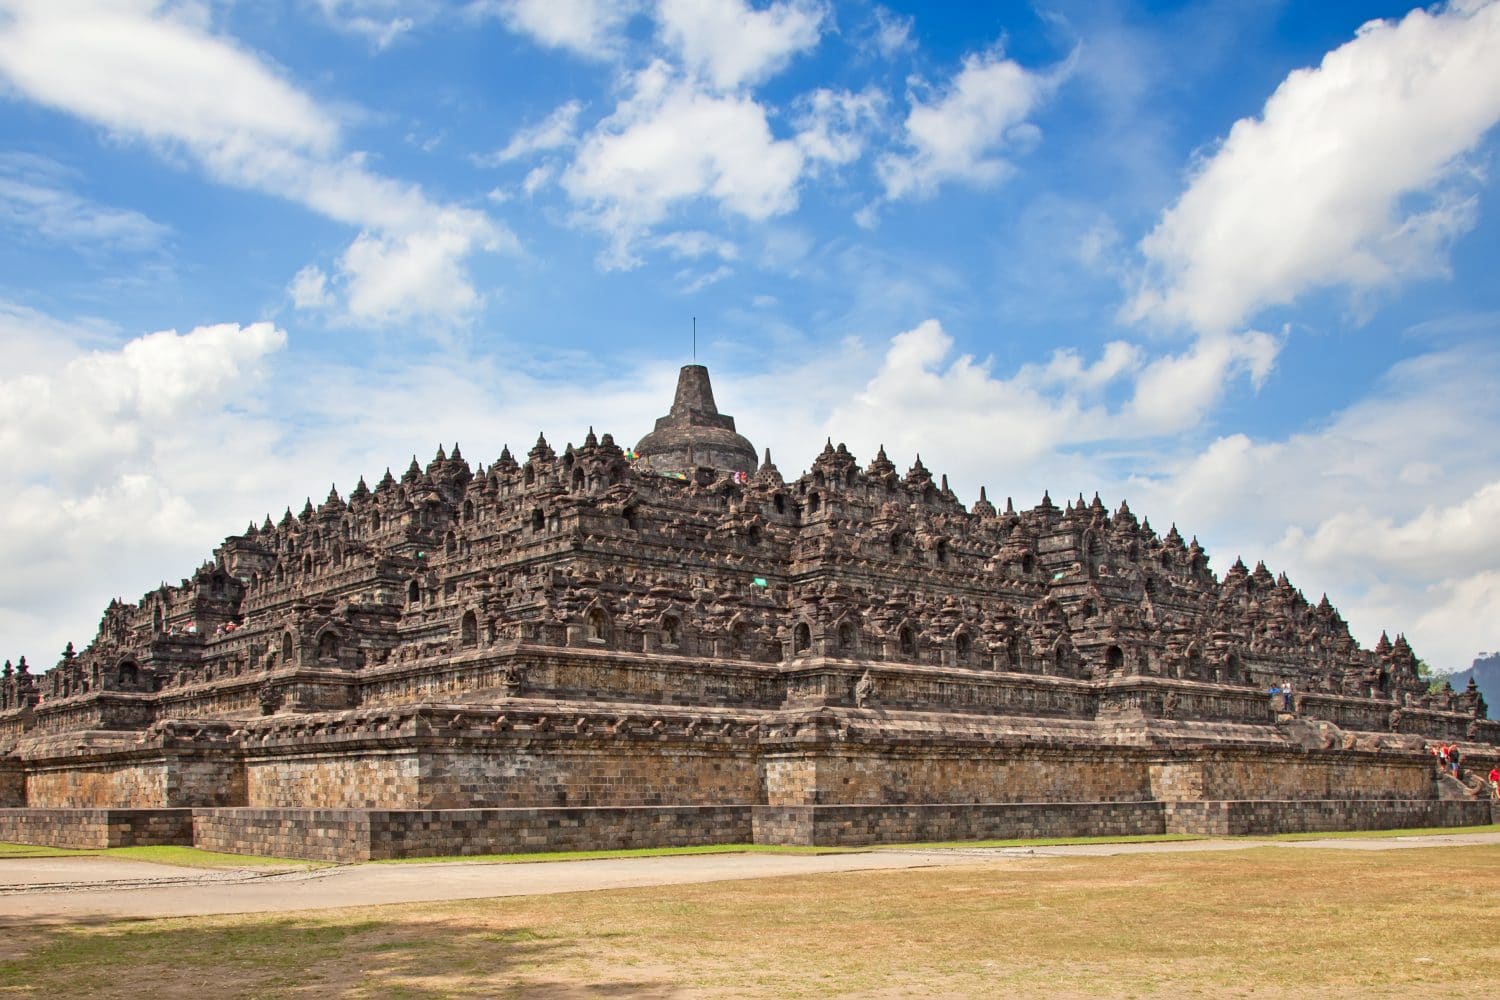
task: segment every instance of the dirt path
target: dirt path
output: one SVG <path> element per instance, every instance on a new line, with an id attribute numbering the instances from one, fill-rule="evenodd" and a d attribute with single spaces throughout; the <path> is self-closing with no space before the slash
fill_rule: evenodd
<path id="1" fill-rule="evenodd" d="M 251 869 L 210 871 L 103 857 L 0 859 L 0 927 L 5 925 L 299 910 L 571 892 L 849 871 L 1013 862 L 1022 858 L 1236 850 L 1265 846 L 1326 849 L 1369 850 L 1500 844 L 1500 832 L 1415 837 L 1294 841 L 1212 840 L 1140 844 L 1102 844 L 1025 848 L 973 848 L 873 851 L 867 853 L 822 855 L 730 854 L 511 864 L 460 863 L 367 864 L 271 874 Z"/>

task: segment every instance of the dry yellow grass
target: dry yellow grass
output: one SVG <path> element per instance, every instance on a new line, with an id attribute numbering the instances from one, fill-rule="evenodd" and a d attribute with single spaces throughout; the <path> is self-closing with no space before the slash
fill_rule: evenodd
<path id="1" fill-rule="evenodd" d="M 249 997 L 629 996 L 666 997 L 970 996 L 1438 997 L 1494 995 L 1500 979 L 1500 847 L 1367 851 L 1267 848 L 1248 851 L 1023 860 L 959 867 L 848 874 L 302 914 L 149 921 L 63 929 L 11 928 L 0 976 L 0 996 Z"/>

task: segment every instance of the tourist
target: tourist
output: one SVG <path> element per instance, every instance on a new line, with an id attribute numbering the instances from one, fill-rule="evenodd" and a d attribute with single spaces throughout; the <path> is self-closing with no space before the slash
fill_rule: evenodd
<path id="1" fill-rule="evenodd" d="M 1460 751 L 1456 744 L 1450 744 L 1448 747 L 1448 759 L 1451 769 L 1452 776 L 1456 779 L 1460 779 Z"/>
<path id="2" fill-rule="evenodd" d="M 1497 799 L 1500 799 L 1500 765 L 1496 765 L 1491 768 L 1488 777 L 1492 792 L 1492 796 Z"/>

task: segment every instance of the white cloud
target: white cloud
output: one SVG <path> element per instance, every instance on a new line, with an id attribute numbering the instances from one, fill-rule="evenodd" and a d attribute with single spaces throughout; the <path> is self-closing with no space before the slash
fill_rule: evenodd
<path id="1" fill-rule="evenodd" d="M 886 95 L 872 87 L 857 93 L 845 90 L 818 89 L 797 99 L 794 123 L 798 129 L 796 140 L 809 162 L 822 162 L 837 166 L 851 163 L 862 155 L 871 132 L 881 125 L 886 103 Z"/>
<path id="2" fill-rule="evenodd" d="M 697 259 L 714 254 L 724 261 L 732 261 L 737 259 L 739 255 L 738 248 L 731 242 L 700 230 L 669 232 L 653 239 L 651 244 L 654 248 L 667 250 L 673 257 L 683 259 Z"/>
<path id="3" fill-rule="evenodd" d="M 502 149 L 489 156 L 479 158 L 480 165 L 488 166 L 497 165 L 525 157 L 535 153 L 571 146 L 576 140 L 577 120 L 582 109 L 582 102 L 574 100 L 561 105 L 539 124 L 518 131 Z"/>
<path id="4" fill-rule="evenodd" d="M 889 58 L 916 47 L 911 35 L 914 24 L 914 18 L 897 14 L 878 4 L 873 11 L 875 22 L 873 37 L 876 50 L 884 57 Z"/>
<path id="5" fill-rule="evenodd" d="M 742 0 L 658 0 L 656 12 L 661 38 L 679 54 L 684 65 L 701 80 L 722 91 L 760 83 L 783 68 L 796 55 L 817 46 L 829 8 L 816 0 L 779 0 L 762 9 L 754 9 Z"/>
<path id="6" fill-rule="evenodd" d="M 471 12 L 498 16 L 509 30 L 529 37 L 547 47 L 564 49 L 587 58 L 605 60 L 615 56 L 621 43 L 621 34 L 626 24 L 641 8 L 640 0 L 479 0 L 468 7 Z"/>
<path id="7" fill-rule="evenodd" d="M 945 182 L 955 181 L 984 187 L 1001 181 L 1015 168 L 999 154 L 1009 147 L 1023 147 L 1036 141 L 1037 129 L 1026 120 L 1054 84 L 994 50 L 966 56 L 961 70 L 933 100 L 925 101 L 914 92 L 910 98 L 912 106 L 904 123 L 904 142 L 909 152 L 888 154 L 879 159 L 878 170 L 887 198 L 929 197 Z"/>
<path id="8" fill-rule="evenodd" d="M 1468 3 L 1413 10 L 1399 22 L 1372 21 L 1315 67 L 1290 73 L 1256 117 L 1238 120 L 1223 143 L 1196 167 L 1187 190 L 1140 245 L 1151 269 L 1126 311 L 1130 317 L 1212 331 L 1232 329 L 1265 307 L 1288 303 L 1311 289 L 1338 285 L 1361 296 L 1446 269 L 1446 244 L 1473 224 L 1474 208 L 1462 161 L 1500 117 L 1500 4 Z"/>
<path id="9" fill-rule="evenodd" d="M 1315 600 L 1326 589 L 1364 643 L 1372 643 L 1382 628 L 1407 631 L 1419 654 L 1446 668 L 1463 667 L 1478 651 L 1496 645 L 1492 617 L 1467 617 L 1492 590 L 1494 567 L 1500 564 L 1500 405 L 1491 388 L 1500 376 L 1500 353 L 1489 344 L 1430 352 L 1392 367 L 1372 394 L 1331 417 L 1324 426 L 1283 437 L 1258 440 L 1242 433 L 1225 436 L 1178 463 L 1163 463 L 1161 475 L 1140 474 L 1128 486 L 1132 506 L 1158 520 L 1169 517 L 1201 534 L 1221 572 L 1237 554 L 1266 559 L 1273 569 L 1282 569 Z"/>
<path id="10" fill-rule="evenodd" d="M 30 99 L 102 126 L 122 138 L 145 140 L 171 154 L 185 152 L 219 182 L 293 200 L 323 215 L 363 230 L 342 258 L 344 270 L 333 284 L 342 291 L 367 289 L 372 277 L 349 269 L 385 258 L 363 252 L 370 244 L 438 247 L 448 258 L 423 272 L 441 281 L 438 287 L 417 289 L 417 298 L 439 318 L 457 318 L 476 297 L 463 274 L 463 262 L 471 253 L 513 245 L 513 237 L 481 211 L 431 202 L 418 186 L 371 174 L 359 154 L 339 154 L 339 124 L 311 99 L 231 41 L 206 29 L 203 9 L 164 6 L 144 0 L 13 0 L 13 17 L 0 23 L 0 75 Z M 372 323 L 399 315 L 391 310 L 361 312 L 370 295 L 348 297 L 348 318 Z M 456 274 L 469 293 L 447 299 Z"/>
<path id="11" fill-rule="evenodd" d="M 323 269 L 314 264 L 309 264 L 300 270 L 294 277 L 288 288 L 293 303 L 296 308 L 305 310 L 326 309 L 334 305 L 334 298 L 328 287 L 328 278 Z"/>
<path id="12" fill-rule="evenodd" d="M 536 193 L 552 181 L 555 173 L 555 168 L 548 163 L 534 168 L 528 172 L 522 183 L 522 191 L 529 197 L 534 197 Z"/>
<path id="13" fill-rule="evenodd" d="M 1182 354 L 1158 358 L 1144 368 L 1137 379 L 1134 394 L 1125 412 L 1143 428 L 1165 432 L 1188 429 L 1205 416 L 1218 401 L 1228 380 L 1242 375 L 1247 376 L 1255 389 L 1259 389 L 1269 374 L 1282 345 L 1279 339 L 1263 332 L 1251 331 L 1241 334 L 1199 338 Z"/>
<path id="14" fill-rule="evenodd" d="M 20 154 L 0 155 L 0 225 L 7 225 L 47 240 L 85 250 L 93 248 L 138 251 L 157 248 L 169 233 L 168 228 L 135 211 L 99 204 L 69 189 L 70 172 L 49 160 Z"/>
<path id="15" fill-rule="evenodd" d="M 435 16 L 439 8 L 429 0 L 313 0 L 326 20 L 338 30 L 364 38 L 378 51 L 388 48 L 394 41 Z"/>
<path id="16" fill-rule="evenodd" d="M 705 198 L 737 216 L 757 221 L 788 212 L 797 205 L 797 184 L 805 163 L 796 143 L 773 138 L 764 108 L 744 95 L 718 95 L 701 91 L 658 60 L 634 76 L 630 95 L 582 141 L 575 160 L 561 178 L 562 186 L 591 223 L 611 235 L 612 245 L 606 264 L 622 268 L 636 263 L 631 246 L 644 232 L 666 219 L 675 207 Z"/>

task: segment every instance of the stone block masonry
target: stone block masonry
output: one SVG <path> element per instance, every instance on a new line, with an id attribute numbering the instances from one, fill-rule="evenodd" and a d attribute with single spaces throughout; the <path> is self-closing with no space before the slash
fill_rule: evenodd
<path id="1" fill-rule="evenodd" d="M 106 608 L 93 640 L 39 675 L 23 659 L 0 667 L 0 804 L 9 838 L 85 846 L 156 840 L 325 860 L 744 841 L 841 844 L 1198 830 L 1260 832 L 1467 822 L 1484 811 L 1476 784 L 1437 783 L 1431 745 L 1454 742 L 1472 773 L 1500 761 L 1500 732 L 1477 689 L 1431 691 L 1404 636 L 1362 649 L 1329 599 L 1311 602 L 1282 574 L 1238 561 L 1217 573 L 1201 545 L 1094 497 L 999 508 L 984 493 L 968 507 L 918 460 L 903 474 L 882 449 L 865 465 L 832 441 L 791 481 L 718 411 L 705 368 L 684 367 L 671 411 L 631 450 L 593 433 L 558 452 L 541 436 L 530 450 L 474 467 L 454 448 L 379 480 L 233 534 L 187 577 Z"/>

